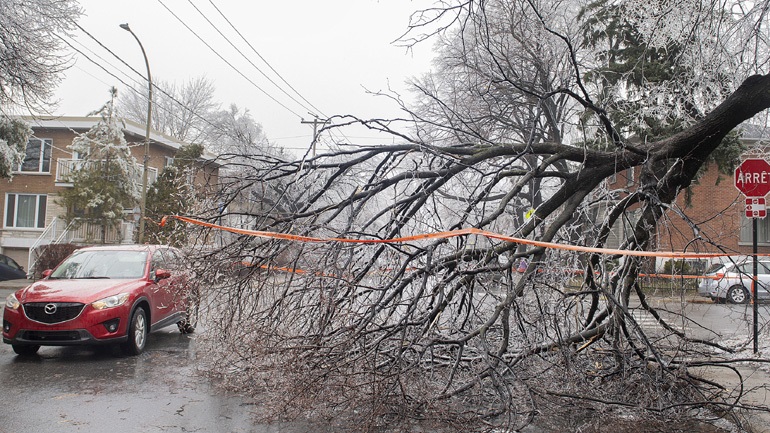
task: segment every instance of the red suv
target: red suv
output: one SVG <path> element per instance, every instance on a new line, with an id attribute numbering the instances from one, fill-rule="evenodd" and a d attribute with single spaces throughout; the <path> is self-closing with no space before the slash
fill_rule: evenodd
<path id="1" fill-rule="evenodd" d="M 125 353 L 135 355 L 141 353 L 145 347 L 149 332 L 176 323 L 182 333 L 192 332 L 194 327 L 188 322 L 185 306 L 190 284 L 184 269 L 185 258 L 180 251 L 171 247 L 155 245 L 117 245 L 83 248 L 75 251 L 52 271 L 45 271 L 43 279 L 8 296 L 4 308 L 2 333 L 4 342 L 12 345 L 14 351 L 21 355 L 34 355 L 41 345 L 61 346 L 119 343 Z"/>

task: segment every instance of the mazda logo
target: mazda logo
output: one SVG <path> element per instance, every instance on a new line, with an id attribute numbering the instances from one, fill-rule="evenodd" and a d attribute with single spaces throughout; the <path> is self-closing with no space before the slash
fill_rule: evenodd
<path id="1" fill-rule="evenodd" d="M 45 305 L 44 309 L 45 313 L 51 315 L 57 312 L 57 307 L 56 305 L 51 303 L 52 304 L 49 304 Z"/>

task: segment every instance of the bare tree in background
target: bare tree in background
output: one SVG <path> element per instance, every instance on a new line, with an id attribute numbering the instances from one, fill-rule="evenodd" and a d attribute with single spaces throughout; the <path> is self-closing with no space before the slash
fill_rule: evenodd
<path id="1" fill-rule="evenodd" d="M 68 34 L 74 29 L 75 22 L 82 12 L 76 0 L 4 0 L 0 5 L 0 111 L 6 115 L 15 106 L 24 106 L 36 111 L 41 109 L 46 113 L 53 92 L 60 79 L 60 74 L 71 65 L 70 58 L 64 54 L 64 45 L 60 39 L 61 35 Z"/>
<path id="2" fill-rule="evenodd" d="M 0 5 L 0 177 L 7 178 L 20 162 L 31 131 L 27 123 L 7 117 L 24 108 L 37 112 L 51 112 L 51 106 L 55 104 L 51 99 L 53 91 L 59 82 L 61 73 L 71 65 L 70 57 L 65 51 L 60 37 L 72 31 L 81 12 L 76 0 L 4 0 Z"/>
<path id="3" fill-rule="evenodd" d="M 278 179 L 268 182 L 255 182 L 251 175 L 254 169 L 265 170 L 277 165 L 287 158 L 284 150 L 273 145 L 267 138 L 260 124 L 256 122 L 249 111 L 232 104 L 228 109 L 209 113 L 211 127 L 208 132 L 207 141 L 209 150 L 217 156 L 216 162 L 221 165 L 218 175 L 219 183 L 222 192 L 209 205 L 216 213 L 218 222 L 226 225 L 251 228 L 264 226 L 278 215 L 287 215 L 291 212 L 286 207 L 296 208 L 285 195 L 285 185 L 291 181 Z M 244 238 L 245 242 L 232 242 L 232 237 L 219 233 L 219 244 L 228 245 L 226 256 L 230 264 L 261 257 L 258 246 Z M 209 260 L 209 256 L 204 256 L 204 262 Z"/>
<path id="4" fill-rule="evenodd" d="M 228 109 L 215 111 L 210 113 L 211 122 L 213 126 L 210 130 L 207 138 L 213 152 L 219 155 L 224 155 L 228 158 L 239 156 L 246 156 L 269 153 L 276 153 L 270 150 L 270 144 L 266 137 L 261 125 L 256 122 L 248 109 L 240 109 L 236 104 L 231 104 Z"/>
<path id="5" fill-rule="evenodd" d="M 218 105 L 214 99 L 215 88 L 213 82 L 203 76 L 189 80 L 181 85 L 162 81 L 157 82 L 152 86 L 162 90 L 154 93 L 152 127 L 155 130 L 181 141 L 191 143 L 203 143 L 211 126 L 207 118 L 210 113 L 218 109 Z M 146 123 L 147 115 L 147 89 L 132 89 L 122 93 L 119 102 L 119 108 L 126 118 L 142 124 Z"/>
<path id="6" fill-rule="evenodd" d="M 624 221 L 633 228 L 620 247 L 630 252 L 652 249 L 659 220 L 732 130 L 770 106 L 770 75 L 760 75 L 767 60 L 765 2 L 705 3 L 695 0 L 673 3 L 618 2 L 586 8 L 586 2 L 489 1 L 441 3 L 440 7 L 416 13 L 404 41 L 440 38 L 439 75 L 416 81 L 416 90 L 423 95 L 417 107 L 406 107 L 409 120 L 364 120 L 349 116 L 334 117 L 323 133 L 354 123 L 393 135 L 399 144 L 366 147 L 342 141 L 329 153 L 290 162 L 276 155 L 256 157 L 241 166 L 241 182 L 230 198 L 249 188 L 275 188 L 274 199 L 242 227 L 323 238 L 381 240 L 472 227 L 540 241 L 603 247 L 613 226 Z M 312 413 L 338 420 L 349 416 L 357 430 L 408 427 L 408 420 L 441 421 L 451 429 L 482 430 L 503 426 L 515 430 L 535 421 L 548 426 L 558 415 L 571 424 L 552 427 L 582 429 L 596 422 L 593 415 L 623 408 L 648 420 L 691 416 L 703 408 L 718 413 L 747 406 L 741 396 L 723 396 L 720 382 L 699 376 L 688 367 L 714 364 L 713 355 L 735 350 L 717 341 L 693 338 L 687 317 L 658 310 L 646 300 L 637 276 L 644 262 L 637 256 L 613 256 L 571 253 L 470 236 L 367 245 L 336 242 L 294 242 L 235 235 L 214 252 L 202 249 L 201 281 L 227 281 L 208 292 L 209 330 L 204 341 L 210 368 L 233 386 L 268 395 L 275 414 L 294 417 Z M 606 89 L 607 80 L 587 78 L 607 64 L 603 51 L 583 38 L 588 25 L 601 32 L 602 23 L 588 19 L 619 5 L 619 17 L 637 29 L 641 48 L 664 49 L 675 40 L 679 54 L 673 61 L 684 68 L 665 82 Z M 657 120 L 675 117 L 680 123 L 675 132 L 633 143 L 605 97 L 611 89 L 619 99 L 645 88 L 644 99 L 668 98 L 658 106 L 678 116 L 653 113 Z M 634 188 L 612 189 L 608 179 L 633 167 L 641 172 Z M 643 328 L 636 319 L 640 313 L 653 317 L 656 329 Z M 200 216 L 219 222 L 222 210 L 214 206 Z M 523 257 L 530 264 L 521 276 L 511 272 Z M 253 266 L 233 272 L 233 262 L 251 261 Z M 686 96 L 670 93 L 675 88 L 687 88 Z"/>
<path id="7" fill-rule="evenodd" d="M 215 210 L 221 223 L 226 220 L 238 224 L 254 219 L 253 215 L 261 213 L 262 202 L 270 196 L 270 192 L 250 184 L 244 184 L 243 167 L 264 166 L 265 158 L 269 161 L 282 154 L 282 150 L 273 148 L 265 135 L 261 125 L 254 120 L 248 110 L 243 110 L 233 104 L 223 111 L 214 100 L 214 85 L 210 80 L 201 77 L 179 85 L 162 82 L 156 85 L 162 91 L 154 93 L 155 97 L 152 128 L 181 141 L 204 147 L 208 155 L 216 155 L 217 162 L 221 167 L 218 171 L 218 179 L 223 189 L 229 191 L 229 195 L 215 198 L 203 204 Z M 141 123 L 146 121 L 146 92 L 133 90 L 121 97 L 120 106 L 127 118 Z M 149 206 L 168 210 L 164 199 L 150 196 L 160 201 Z M 194 202 L 184 200 L 186 206 L 195 206 Z M 168 233 L 170 228 L 163 228 L 161 232 Z M 182 238 L 183 234 L 173 234 Z"/>

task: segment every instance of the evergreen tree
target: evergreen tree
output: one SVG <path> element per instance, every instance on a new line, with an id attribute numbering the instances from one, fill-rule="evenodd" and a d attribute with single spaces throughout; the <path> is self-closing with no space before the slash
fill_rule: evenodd
<path id="1" fill-rule="evenodd" d="M 66 221 L 77 219 L 80 223 L 92 223 L 102 227 L 101 241 L 105 243 L 108 230 L 117 226 L 125 219 L 123 209 L 134 207 L 139 200 L 139 188 L 137 182 L 137 175 L 140 171 L 138 163 L 131 153 L 123 132 L 124 125 L 120 122 L 114 107 L 117 90 L 112 87 L 110 100 L 99 111 L 90 114 L 100 116 L 101 120 L 87 132 L 74 139 L 72 145 L 67 147 L 82 158 L 80 167 L 69 174 L 66 179 L 74 185 L 60 194 L 59 203 L 67 208 Z"/>
<path id="2" fill-rule="evenodd" d="M 147 193 L 146 216 L 152 220 L 158 221 L 167 215 L 178 215 L 189 214 L 196 194 L 192 181 L 196 174 L 196 163 L 202 154 L 204 147 L 200 144 L 189 144 L 181 147 L 175 155 L 173 163 L 165 167 L 154 184 L 149 188 Z M 167 244 L 176 246 L 183 245 L 186 240 L 185 231 L 178 229 L 173 223 L 162 227 L 156 224 L 147 224 L 146 233 L 153 243 Z"/>
<path id="3" fill-rule="evenodd" d="M 649 142 L 672 135 L 705 117 L 698 100 L 721 99 L 721 94 L 727 92 L 731 79 L 725 74 L 718 74 L 713 83 L 704 90 L 692 82 L 702 79 L 697 72 L 683 59 L 683 46 L 692 41 L 682 40 L 667 40 L 654 46 L 642 34 L 634 14 L 628 11 L 635 5 L 612 2 L 608 0 L 597 0 L 584 8 L 578 17 L 583 21 L 584 43 L 595 50 L 596 65 L 586 74 L 586 79 L 597 86 L 601 103 L 619 130 L 627 135 L 636 137 L 643 142 Z M 721 173 L 732 174 L 745 148 L 736 131 L 723 138 L 722 144 L 709 156 L 709 160 L 716 162 Z"/>

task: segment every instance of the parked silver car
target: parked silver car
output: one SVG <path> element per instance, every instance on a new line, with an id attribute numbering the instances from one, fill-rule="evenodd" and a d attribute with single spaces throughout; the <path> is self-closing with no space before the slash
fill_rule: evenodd
<path id="1" fill-rule="evenodd" d="M 753 260 L 749 259 L 738 263 L 731 263 L 716 265 L 707 271 L 698 288 L 698 295 L 708 297 L 717 302 L 727 302 L 739 304 L 748 303 L 751 299 L 751 293 L 753 270 Z M 757 278 L 758 282 L 757 295 L 758 300 L 770 299 L 770 265 L 770 261 L 766 259 L 758 262 Z"/>

